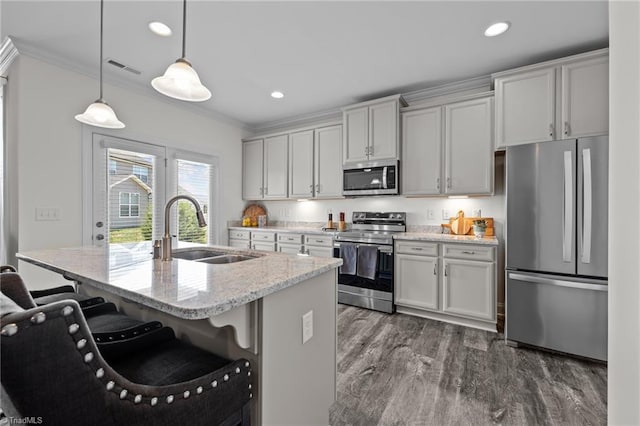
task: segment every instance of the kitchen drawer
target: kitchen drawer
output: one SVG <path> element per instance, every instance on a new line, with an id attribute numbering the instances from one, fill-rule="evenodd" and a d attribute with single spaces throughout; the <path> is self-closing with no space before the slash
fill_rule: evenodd
<path id="1" fill-rule="evenodd" d="M 492 262 L 495 261 L 495 251 L 494 247 L 473 245 L 453 244 L 443 244 L 443 257 L 448 258 L 483 261 L 488 261 Z"/>
<path id="2" fill-rule="evenodd" d="M 250 243 L 248 240 L 230 239 L 228 243 L 229 246 L 232 247 L 237 248 L 250 249 Z"/>
<path id="3" fill-rule="evenodd" d="M 274 232 L 265 232 L 253 231 L 251 234 L 251 238 L 252 242 L 256 241 L 275 242 L 276 240 L 276 233 Z"/>
<path id="4" fill-rule="evenodd" d="M 274 243 L 262 242 L 252 242 L 251 247 L 252 249 L 262 251 L 266 251 L 275 252 L 276 250 L 276 244 Z"/>
<path id="5" fill-rule="evenodd" d="M 301 253 L 302 245 L 298 244 L 280 244 L 280 242 L 277 246 L 277 251 L 283 253 L 296 254 Z"/>
<path id="6" fill-rule="evenodd" d="M 418 241 L 396 240 L 395 245 L 396 253 L 402 254 L 406 254 L 428 256 L 438 256 L 438 245 L 437 243 Z"/>
<path id="7" fill-rule="evenodd" d="M 331 247 L 317 247 L 309 246 L 304 248 L 306 248 L 306 253 L 311 256 L 320 257 L 324 257 L 328 258 L 333 257 L 333 248 Z"/>
<path id="8" fill-rule="evenodd" d="M 303 242 L 303 235 L 301 234 L 287 233 L 278 233 L 277 235 L 277 239 L 278 243 L 291 244 L 302 244 Z"/>
<path id="9" fill-rule="evenodd" d="M 320 246 L 333 247 L 333 239 L 331 236 L 315 235 L 305 235 L 304 237 L 305 245 L 312 246 Z"/>
<path id="10" fill-rule="evenodd" d="M 249 240 L 250 238 L 250 231 L 246 230 L 229 230 L 229 239 L 244 240 Z"/>

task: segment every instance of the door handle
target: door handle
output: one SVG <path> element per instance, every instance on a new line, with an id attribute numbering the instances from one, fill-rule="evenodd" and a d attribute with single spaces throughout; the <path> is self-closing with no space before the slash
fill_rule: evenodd
<path id="1" fill-rule="evenodd" d="M 97 234 L 96 236 L 96 240 L 100 241 L 103 240 L 104 240 L 104 235 L 102 234 Z"/>
<path id="2" fill-rule="evenodd" d="M 563 224 L 562 240 L 563 248 L 563 262 L 571 262 L 572 253 L 571 248 L 571 243 L 573 220 L 572 222 L 573 204 L 573 196 L 572 161 L 572 151 L 564 151 L 564 201 L 562 206 Z"/>
<path id="3" fill-rule="evenodd" d="M 590 264 L 592 236 L 592 179 L 591 156 L 591 150 L 587 148 L 582 151 L 583 169 L 583 224 L 583 230 L 581 262 Z"/>
<path id="4" fill-rule="evenodd" d="M 564 280 L 548 278 L 536 276 L 513 273 L 509 273 L 507 278 L 515 280 L 532 283 L 553 285 L 557 286 L 590 290 L 601 291 L 608 291 L 608 286 L 601 284 L 595 284 L 580 282 L 576 282 Z"/>
<path id="5" fill-rule="evenodd" d="M 104 227 L 102 226 L 104 225 L 102 221 L 98 221 L 99 222 L 96 222 L 95 226 L 98 228 Z"/>

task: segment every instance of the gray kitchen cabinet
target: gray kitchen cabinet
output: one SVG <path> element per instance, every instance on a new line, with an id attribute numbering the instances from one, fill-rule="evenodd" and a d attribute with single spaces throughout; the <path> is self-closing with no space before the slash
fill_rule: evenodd
<path id="1" fill-rule="evenodd" d="M 251 231 L 251 248 L 255 250 L 266 251 L 276 251 L 276 240 L 277 234 L 273 231 Z"/>
<path id="2" fill-rule="evenodd" d="M 444 321 L 457 323 L 496 332 L 496 250 L 494 246 L 417 241 L 395 240 L 395 304 L 398 312 Z"/>
<path id="3" fill-rule="evenodd" d="M 441 191 L 442 168 L 441 170 L 443 137 L 442 133 L 442 108 L 439 106 L 434 108 L 429 108 L 402 113 L 402 164 L 401 168 L 402 178 L 402 194 L 407 195 L 439 195 Z"/>
<path id="4" fill-rule="evenodd" d="M 243 199 L 248 200 L 275 199 L 286 199 L 288 195 L 288 135 L 279 135 L 274 137 L 252 140 L 243 142 Z"/>
<path id="5" fill-rule="evenodd" d="M 303 235 L 299 234 L 289 233 L 283 233 L 277 233 L 277 251 L 282 253 L 286 253 L 293 254 L 303 253 Z"/>
<path id="6" fill-rule="evenodd" d="M 248 200 L 258 200 L 263 198 L 263 139 L 243 142 L 243 175 L 242 177 L 243 199 Z"/>
<path id="7" fill-rule="evenodd" d="M 344 139 L 343 144 L 343 165 L 360 163 L 368 161 L 399 159 L 400 151 L 399 107 L 406 105 L 400 94 L 343 108 Z"/>
<path id="8" fill-rule="evenodd" d="M 340 155 L 342 148 L 342 125 L 335 125 L 290 134 L 289 153 L 289 197 L 302 199 L 307 198 L 342 198 L 342 164 Z"/>
<path id="9" fill-rule="evenodd" d="M 311 256 L 322 257 L 333 257 L 333 237 L 329 235 L 324 235 L 308 234 L 304 236 L 304 246 L 305 252 Z"/>
<path id="10" fill-rule="evenodd" d="M 288 192 L 288 135 L 280 135 L 264 139 L 264 199 L 282 199 L 287 198 Z"/>
<path id="11" fill-rule="evenodd" d="M 608 134 L 608 48 L 596 51 L 493 74 L 496 97 L 496 148 L 500 149 L 508 146 L 529 143 Z"/>
<path id="12" fill-rule="evenodd" d="M 493 193 L 494 168 L 493 139 L 493 95 L 488 92 L 467 97 L 460 101 L 427 108 L 414 108 L 403 111 L 402 116 L 403 129 L 402 142 L 403 149 L 401 166 L 403 179 L 401 188 L 403 195 L 488 195 Z"/>
<path id="13" fill-rule="evenodd" d="M 231 247 L 248 249 L 251 248 L 250 241 L 250 230 L 238 230 L 230 229 L 228 233 L 228 245 Z"/>

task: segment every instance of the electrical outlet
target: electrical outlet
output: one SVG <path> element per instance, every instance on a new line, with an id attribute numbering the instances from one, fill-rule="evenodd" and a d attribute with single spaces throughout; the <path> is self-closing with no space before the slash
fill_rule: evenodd
<path id="1" fill-rule="evenodd" d="M 442 212 L 442 216 L 443 220 L 448 220 L 451 216 L 450 210 L 448 209 L 443 209 Z"/>
<path id="2" fill-rule="evenodd" d="M 481 209 L 472 209 L 472 217 L 481 217 Z"/>
<path id="3" fill-rule="evenodd" d="M 427 209 L 427 219 L 430 220 L 435 220 L 435 213 L 433 209 Z"/>
<path id="4" fill-rule="evenodd" d="M 36 221 L 56 221 L 60 220 L 60 208 L 36 208 Z"/>
<path id="5" fill-rule="evenodd" d="M 305 343 L 313 337 L 313 311 L 311 310 L 302 316 L 302 343 Z"/>

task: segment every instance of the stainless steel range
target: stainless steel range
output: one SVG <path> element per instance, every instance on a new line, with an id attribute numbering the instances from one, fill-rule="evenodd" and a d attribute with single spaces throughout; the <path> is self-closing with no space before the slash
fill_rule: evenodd
<path id="1" fill-rule="evenodd" d="M 334 246 L 334 257 L 342 258 L 344 263 L 338 274 L 338 302 L 389 313 L 394 312 L 393 296 L 394 292 L 394 255 L 393 234 L 406 231 L 406 212 L 353 212 L 352 219 L 352 230 L 336 234 Z"/>

